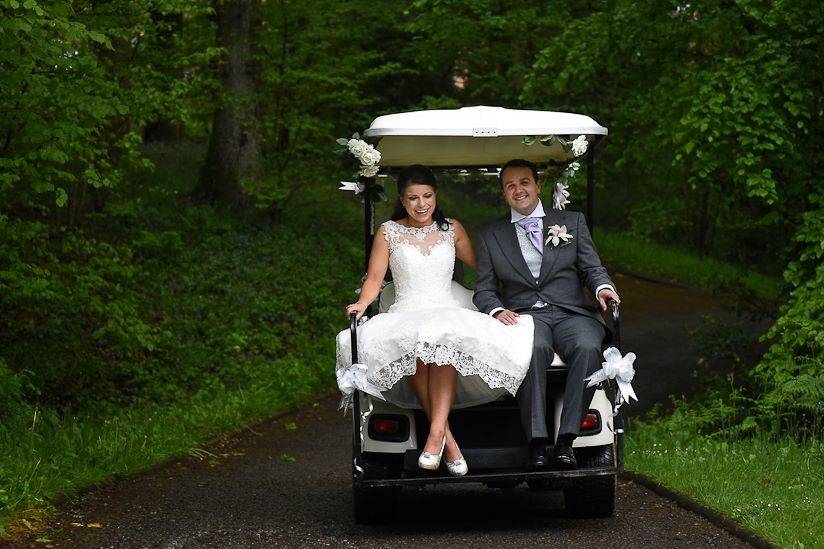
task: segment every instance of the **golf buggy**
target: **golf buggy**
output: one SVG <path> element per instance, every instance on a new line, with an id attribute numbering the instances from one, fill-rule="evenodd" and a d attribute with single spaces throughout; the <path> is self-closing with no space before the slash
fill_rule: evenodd
<path id="1" fill-rule="evenodd" d="M 623 415 L 619 407 L 614 413 L 616 386 L 612 380 L 601 381 L 587 410 L 573 447 L 579 467 L 574 470 L 529 470 L 528 465 L 528 443 L 522 431 L 517 401 L 507 394 L 490 403 L 451 411 L 448 422 L 470 467 L 467 476 L 450 476 L 442 467 L 438 472 L 422 471 L 416 464 L 430 426 L 422 410 L 402 409 L 358 389 L 352 395 L 352 435 L 354 516 L 357 524 L 390 521 L 401 488 L 436 484 L 473 482 L 507 490 L 525 482 L 533 490 L 563 489 L 567 513 L 577 517 L 608 517 L 614 513 L 616 478 L 623 468 Z M 524 158 L 539 166 L 556 165 L 563 169 L 577 159 L 586 165 L 587 184 L 586 211 L 589 224 L 593 222 L 594 154 L 608 130 L 587 116 L 569 113 L 513 110 L 496 107 L 472 107 L 456 109 L 409 112 L 377 117 L 363 135 L 372 140 L 380 154 L 380 169 L 422 164 L 434 169 L 469 171 L 474 169 L 495 177 L 498 167 L 512 158 Z M 547 421 L 552 442 L 558 433 L 567 368 L 557 353 L 547 367 Z M 364 197 L 364 240 L 367 265 L 374 232 L 374 204 L 382 189 L 376 177 L 360 176 L 358 183 L 344 183 Z M 620 348 L 619 313 L 617 303 L 611 301 L 612 337 L 609 346 Z M 378 312 L 386 312 L 395 297 L 391 282 L 384 287 L 378 301 Z M 354 314 L 350 318 L 352 364 L 358 363 L 357 322 Z"/>

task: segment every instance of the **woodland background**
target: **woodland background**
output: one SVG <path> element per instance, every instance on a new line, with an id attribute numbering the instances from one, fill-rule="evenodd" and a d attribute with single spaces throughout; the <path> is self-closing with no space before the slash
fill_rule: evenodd
<path id="1" fill-rule="evenodd" d="M 702 432 L 737 438 L 757 435 L 819 438 L 824 399 L 824 165 L 822 75 L 824 13 L 817 1 L 492 1 L 149 0 L 73 1 L 0 0 L 0 439 L 8 450 L 28 439 L 35 446 L 52 436 L 150 407 L 171 407 L 266 386 L 260 409 L 274 409 L 331 386 L 335 331 L 341 329 L 340 308 L 360 279 L 363 257 L 357 202 L 334 189 L 349 167 L 332 153 L 335 139 L 365 128 L 376 115 L 400 111 L 480 105 L 579 112 L 590 115 L 611 132 L 597 160 L 597 223 L 605 232 L 728 263 L 782 283 L 760 292 L 736 275 L 710 277 L 703 284 L 719 292 L 738 294 L 743 309 L 753 315 L 778 303 L 781 310 L 768 334 L 770 349 L 755 363 L 742 363 L 690 408 L 689 420 Z M 0 506 L 21 509 L 75 484 L 12 489 L 35 478 L 34 470 L 3 462 Z M 471 201 L 496 191 L 464 190 Z M 106 463 L 105 449 L 88 459 Z M 84 456 L 89 439 L 71 451 Z"/>

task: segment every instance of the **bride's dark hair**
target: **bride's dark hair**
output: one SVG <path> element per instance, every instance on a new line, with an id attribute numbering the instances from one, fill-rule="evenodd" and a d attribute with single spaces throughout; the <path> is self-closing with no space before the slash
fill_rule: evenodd
<path id="1" fill-rule="evenodd" d="M 408 186 L 416 184 L 427 185 L 437 191 L 435 176 L 429 168 L 419 164 L 415 164 L 404 168 L 399 172 L 397 181 L 398 199 L 391 220 L 398 220 L 407 217 L 407 212 L 401 201 L 401 197 Z M 436 206 L 432 215 L 435 222 L 440 230 L 445 231 L 449 229 L 449 223 L 444 215 L 438 206 Z"/>

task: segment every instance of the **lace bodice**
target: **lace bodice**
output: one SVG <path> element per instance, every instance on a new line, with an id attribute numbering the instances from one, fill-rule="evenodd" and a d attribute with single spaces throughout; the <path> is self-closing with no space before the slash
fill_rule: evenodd
<path id="1" fill-rule="evenodd" d="M 436 307 L 455 307 L 459 305 L 450 291 L 455 259 L 454 230 L 452 224 L 447 231 L 439 230 L 437 222 L 423 228 L 407 227 L 394 221 L 388 221 L 382 224 L 383 234 L 389 245 L 390 252 L 389 263 L 395 286 L 395 301 L 388 312 L 395 312 Z"/>

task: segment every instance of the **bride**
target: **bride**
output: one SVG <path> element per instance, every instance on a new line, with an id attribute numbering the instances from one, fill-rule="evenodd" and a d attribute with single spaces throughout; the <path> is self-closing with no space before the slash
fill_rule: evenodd
<path id="1" fill-rule="evenodd" d="M 422 409 L 430 421 L 430 431 L 417 464 L 424 469 L 437 469 L 443 454 L 450 474 L 465 475 L 468 468 L 448 424 L 449 409 L 470 406 L 494 400 L 506 393 L 515 394 L 528 369 L 532 351 L 533 328 L 531 316 L 520 315 L 516 324 L 509 326 L 475 310 L 469 290 L 454 294 L 451 282 L 456 256 L 470 267 L 475 268 L 475 255 L 467 232 L 457 220 L 445 217 L 437 206 L 435 177 L 429 169 L 418 164 L 402 169 L 397 181 L 399 201 L 391 220 L 384 223 L 377 230 L 359 300 L 345 307 L 347 314 L 356 313 L 359 319 L 369 304 L 377 298 L 388 267 L 393 275 L 396 300 L 386 313 L 378 314 L 358 328 L 359 360 L 368 367 L 367 380 L 382 390 L 382 394 L 388 401 L 401 407 Z M 351 366 L 350 337 L 347 329 L 337 336 L 337 369 Z"/>

